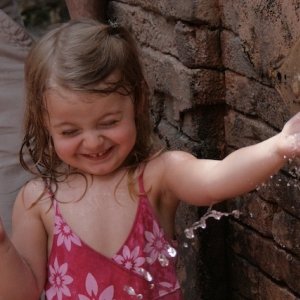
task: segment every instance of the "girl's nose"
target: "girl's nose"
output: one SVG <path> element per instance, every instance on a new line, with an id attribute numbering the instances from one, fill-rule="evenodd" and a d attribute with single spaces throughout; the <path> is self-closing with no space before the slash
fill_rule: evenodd
<path id="1" fill-rule="evenodd" d="M 102 135 L 99 132 L 95 131 L 94 132 L 90 132 L 85 135 L 84 139 L 84 143 L 83 143 L 85 148 L 91 150 L 99 150 L 99 149 L 103 143 L 104 139 Z"/>

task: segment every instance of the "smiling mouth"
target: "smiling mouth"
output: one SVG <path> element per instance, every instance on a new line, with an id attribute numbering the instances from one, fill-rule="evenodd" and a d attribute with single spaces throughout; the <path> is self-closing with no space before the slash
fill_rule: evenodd
<path id="1" fill-rule="evenodd" d="M 88 157 L 95 158 L 100 157 L 107 153 L 109 150 L 108 148 L 108 150 L 95 154 L 86 154 L 84 155 Z"/>

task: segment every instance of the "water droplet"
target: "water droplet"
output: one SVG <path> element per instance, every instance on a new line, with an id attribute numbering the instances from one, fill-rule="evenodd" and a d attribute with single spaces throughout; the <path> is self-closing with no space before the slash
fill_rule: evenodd
<path id="1" fill-rule="evenodd" d="M 144 277 L 147 281 L 151 282 L 153 279 L 152 275 L 147 271 L 143 268 L 140 268 L 140 272 Z"/>
<path id="2" fill-rule="evenodd" d="M 188 244 L 187 243 L 183 243 L 183 247 L 186 248 L 188 248 Z"/>
<path id="3" fill-rule="evenodd" d="M 205 219 L 203 223 L 201 223 L 200 227 L 203 229 L 207 228 L 206 227 Z"/>
<path id="4" fill-rule="evenodd" d="M 176 248 L 171 247 L 168 243 L 166 246 L 168 254 L 169 254 L 169 256 L 174 258 L 175 256 L 176 258 L 177 252 L 175 249 Z"/>
<path id="5" fill-rule="evenodd" d="M 292 255 L 288 254 L 286 257 L 287 260 L 290 261 L 293 259 Z"/>
<path id="6" fill-rule="evenodd" d="M 278 237 L 274 237 L 275 242 L 280 243 L 280 238 Z"/>
<path id="7" fill-rule="evenodd" d="M 159 254 L 158 258 L 159 262 L 163 268 L 164 267 L 165 267 L 169 265 L 169 261 L 164 254 Z"/>
<path id="8" fill-rule="evenodd" d="M 124 291 L 125 291 L 130 295 L 135 296 L 136 295 L 135 291 L 132 287 L 128 286 L 124 286 Z"/>
<path id="9" fill-rule="evenodd" d="M 153 289 L 155 285 L 154 284 L 150 284 L 150 289 Z"/>
<path id="10" fill-rule="evenodd" d="M 211 207 L 209 207 L 206 213 L 201 217 L 199 221 L 195 222 L 190 228 L 185 229 L 184 233 L 188 239 L 192 239 L 195 237 L 194 234 L 194 230 L 198 229 L 200 227 L 203 229 L 207 228 L 206 227 L 206 220 L 211 217 L 215 219 L 220 220 L 222 216 L 226 216 L 233 215 L 233 216 L 238 218 L 239 217 L 241 213 L 237 210 L 235 210 L 230 213 L 225 212 L 221 212 L 214 210 L 211 209 L 212 205 Z"/>
<path id="11" fill-rule="evenodd" d="M 128 294 L 128 295 L 132 296 L 136 296 L 137 299 L 143 299 L 143 295 L 141 294 L 136 294 L 134 289 L 132 287 L 128 286 L 124 286 L 124 292 L 125 290 Z"/>
<path id="12" fill-rule="evenodd" d="M 239 210 L 234 210 L 233 209 L 232 214 L 235 218 L 239 218 L 241 213 Z"/>
<path id="13" fill-rule="evenodd" d="M 184 232 L 186 236 L 188 239 L 193 239 L 195 236 L 193 230 L 193 228 L 187 228 L 187 230 L 186 228 Z"/>

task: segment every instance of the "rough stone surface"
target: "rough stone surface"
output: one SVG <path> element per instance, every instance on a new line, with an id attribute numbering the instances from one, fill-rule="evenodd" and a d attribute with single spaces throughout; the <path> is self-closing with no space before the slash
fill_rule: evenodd
<path id="1" fill-rule="evenodd" d="M 219 159 L 237 149 L 266 139 L 278 133 L 291 114 L 291 99 L 286 99 L 284 89 L 298 97 L 300 88 L 297 75 L 298 61 L 293 56 L 297 51 L 300 35 L 300 2 L 287 0 L 246 1 L 242 0 L 121 0 L 110 1 L 109 10 L 110 17 L 116 17 L 117 21 L 131 30 L 140 47 L 151 92 L 150 112 L 154 131 L 162 144 L 168 148 L 187 151 L 199 158 Z M 197 232 L 197 237 L 187 248 L 183 247 L 184 239 L 183 230 L 203 215 L 206 209 L 181 204 L 176 219 L 176 229 L 179 242 L 179 276 L 186 300 L 295 300 L 300 299 L 300 243 L 299 239 L 300 217 L 299 160 L 294 159 L 265 183 L 252 192 L 228 201 L 217 209 L 226 210 L 240 209 L 242 213 L 239 219 L 209 220 L 207 230 Z M 61 15 L 63 2 L 46 0 L 33 1 L 19 0 L 25 18 L 34 24 L 39 21 L 39 28 L 62 19 Z M 35 11 L 31 18 L 27 13 L 33 7 Z M 38 6 L 42 3 L 47 6 L 47 11 Z"/>

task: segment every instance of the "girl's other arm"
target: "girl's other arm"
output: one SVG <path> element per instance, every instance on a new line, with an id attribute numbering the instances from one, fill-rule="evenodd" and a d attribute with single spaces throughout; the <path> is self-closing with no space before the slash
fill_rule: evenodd
<path id="1" fill-rule="evenodd" d="M 106 11 L 107 13 L 107 5 L 109 0 L 66 0 L 66 2 L 71 19 L 75 19 L 88 18 L 97 19 L 103 22 L 107 20 Z"/>
<path id="2" fill-rule="evenodd" d="M 277 172 L 286 162 L 290 158 L 300 156 L 300 114 L 298 114 L 287 123 L 281 133 L 265 141 L 252 146 L 243 148 L 234 152 L 221 161 L 205 160 L 199 160 L 186 153 L 180 152 L 170 152 L 162 156 L 165 168 L 164 179 L 166 190 L 173 195 L 173 197 L 192 204 L 208 206 L 218 202 L 244 193 L 252 190 L 265 181 L 273 174 Z"/>
<path id="3" fill-rule="evenodd" d="M 2 223 L 0 226 L 0 300 L 38 300 L 42 293 L 45 283 L 47 252 L 47 241 L 44 227 L 37 213 L 37 208 L 26 209 L 25 204 L 23 197 L 23 193 L 24 189 L 22 189 L 17 198 L 15 203 L 13 215 L 13 233 L 11 241 L 3 230 Z M 27 193 L 24 193 L 25 198 Z"/>

